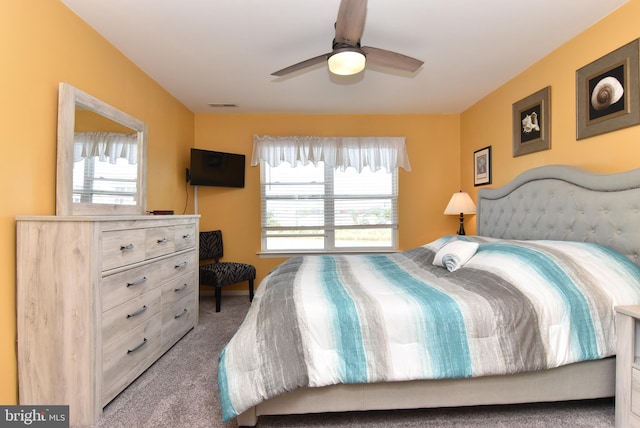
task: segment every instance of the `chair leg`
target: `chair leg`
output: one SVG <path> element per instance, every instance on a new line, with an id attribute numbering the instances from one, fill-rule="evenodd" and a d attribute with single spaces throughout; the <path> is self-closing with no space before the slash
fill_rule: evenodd
<path id="1" fill-rule="evenodd" d="M 217 285 L 215 288 L 216 306 L 216 312 L 220 312 L 221 308 L 221 286 Z"/>
<path id="2" fill-rule="evenodd" d="M 254 296 L 254 281 L 255 280 L 251 279 L 249 281 L 249 293 L 250 301 L 252 301 Z"/>

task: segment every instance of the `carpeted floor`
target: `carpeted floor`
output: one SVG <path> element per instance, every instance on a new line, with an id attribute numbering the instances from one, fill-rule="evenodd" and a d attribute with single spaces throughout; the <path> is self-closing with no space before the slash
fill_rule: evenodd
<path id="1" fill-rule="evenodd" d="M 200 428 L 237 427 L 235 420 L 225 424 L 221 421 L 217 388 L 217 356 L 240 324 L 249 306 L 248 296 L 224 296 L 222 303 L 222 310 L 219 314 L 214 311 L 214 297 L 200 297 L 200 325 L 188 334 L 104 409 L 103 417 L 97 427 L 101 428 L 134 427 Z M 597 428 L 614 426 L 614 403 L 612 399 L 576 402 L 456 408 L 307 415 L 277 416 L 262 416 L 259 420 L 259 428 L 287 427 L 292 428 L 364 427 L 371 428 L 412 427 L 506 427 L 510 428 L 533 427 L 588 427 Z"/>

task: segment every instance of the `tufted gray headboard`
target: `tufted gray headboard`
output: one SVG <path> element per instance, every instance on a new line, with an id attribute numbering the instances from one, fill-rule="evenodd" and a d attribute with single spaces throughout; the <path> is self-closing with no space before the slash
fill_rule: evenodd
<path id="1" fill-rule="evenodd" d="M 550 165 L 528 170 L 503 187 L 494 189 L 483 188 L 478 191 L 477 216 L 477 234 L 496 238 L 529 240 L 538 239 L 595 242 L 615 249 L 640 265 L 640 169 L 609 175 L 596 174 L 570 166 Z"/>

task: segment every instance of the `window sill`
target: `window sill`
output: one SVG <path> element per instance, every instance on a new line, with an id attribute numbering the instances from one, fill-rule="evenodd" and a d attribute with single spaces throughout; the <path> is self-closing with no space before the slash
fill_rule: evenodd
<path id="1" fill-rule="evenodd" d="M 402 250 L 387 248 L 382 249 L 361 249 L 339 250 L 330 251 L 324 250 L 311 250 L 305 251 L 301 250 L 297 251 L 263 251 L 256 253 L 260 258 L 287 258 L 299 256 L 314 255 L 348 255 L 371 254 L 384 254 L 400 252 Z"/>

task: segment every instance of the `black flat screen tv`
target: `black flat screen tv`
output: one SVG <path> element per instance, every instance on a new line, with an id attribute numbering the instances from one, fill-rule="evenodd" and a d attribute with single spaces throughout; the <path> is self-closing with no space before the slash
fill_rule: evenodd
<path id="1" fill-rule="evenodd" d="M 229 187 L 244 188 L 245 174 L 245 155 L 197 149 L 191 149 L 190 172 L 190 185 Z"/>

